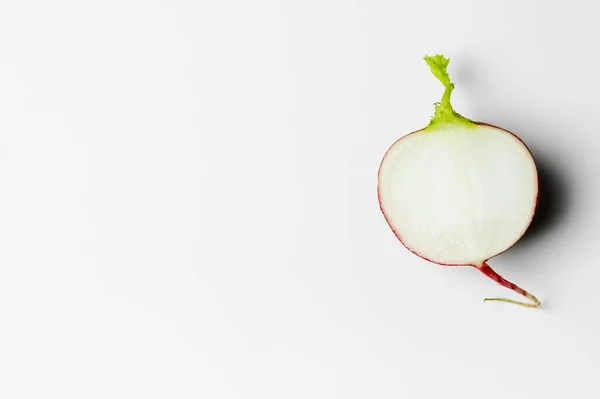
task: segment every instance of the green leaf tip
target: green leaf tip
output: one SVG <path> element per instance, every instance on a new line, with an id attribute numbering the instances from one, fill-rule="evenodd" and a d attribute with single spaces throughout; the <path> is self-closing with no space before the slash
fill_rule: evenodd
<path id="1" fill-rule="evenodd" d="M 475 126 L 475 123 L 454 111 L 451 104 L 450 99 L 454 87 L 447 70 L 450 60 L 442 55 L 438 54 L 433 56 L 425 56 L 424 59 L 430 68 L 434 76 L 444 85 L 445 89 L 444 93 L 440 102 L 436 103 L 434 115 L 426 129 L 432 126 L 438 126 L 442 124 L 458 123 L 470 126 Z"/>
<path id="2" fill-rule="evenodd" d="M 450 59 L 438 54 L 434 56 L 425 56 L 424 59 L 429 66 L 434 76 L 451 92 L 454 86 L 450 79 L 447 69 Z"/>

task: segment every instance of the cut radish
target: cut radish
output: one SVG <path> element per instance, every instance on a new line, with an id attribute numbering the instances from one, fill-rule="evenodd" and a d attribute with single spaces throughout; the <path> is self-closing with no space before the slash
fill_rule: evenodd
<path id="1" fill-rule="evenodd" d="M 513 303 L 529 307 L 537 307 L 541 304 L 536 297 L 504 279 L 490 268 L 486 261 L 513 246 L 525 232 L 532 220 L 536 207 L 538 195 L 537 171 L 532 155 L 524 143 L 515 135 L 501 128 L 467 119 L 454 111 L 449 100 L 454 86 L 447 73 L 448 59 L 439 55 L 425 58 L 433 73 L 446 87 L 441 102 L 436 104 L 434 116 L 427 127 L 404 136 L 392 145 L 383 157 L 378 176 L 378 195 L 381 209 L 392 230 L 405 247 L 422 258 L 441 265 L 456 265 L 473 266 L 498 283 L 530 299 L 532 304 L 503 298 L 490 298 L 486 299 Z"/>

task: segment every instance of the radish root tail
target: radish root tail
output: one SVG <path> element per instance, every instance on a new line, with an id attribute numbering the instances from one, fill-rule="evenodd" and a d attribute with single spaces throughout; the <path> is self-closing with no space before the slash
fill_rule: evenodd
<path id="1" fill-rule="evenodd" d="M 484 274 L 499 284 L 528 298 L 532 302 L 523 302 L 515 300 L 504 298 L 485 298 L 483 302 L 492 301 L 498 301 L 510 303 L 530 308 L 536 308 L 541 305 L 540 301 L 533 295 L 514 284 L 505 279 L 498 274 L 485 262 L 478 269 Z"/>

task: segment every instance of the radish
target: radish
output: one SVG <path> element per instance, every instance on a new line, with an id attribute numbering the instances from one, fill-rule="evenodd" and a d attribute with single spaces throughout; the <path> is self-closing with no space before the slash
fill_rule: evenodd
<path id="1" fill-rule="evenodd" d="M 440 55 L 424 57 L 435 77 L 446 87 L 440 103 L 436 103 L 434 116 L 425 128 L 403 136 L 388 149 L 381 163 L 378 175 L 378 198 L 383 215 L 396 236 L 407 249 L 430 262 L 446 266 L 472 266 L 498 283 L 528 298 L 531 303 L 502 298 L 487 298 L 483 301 L 502 301 L 534 308 L 541 305 L 536 297 L 500 276 L 486 263 L 489 259 L 507 250 L 521 238 L 531 222 L 536 208 L 538 196 L 538 175 L 531 152 L 517 136 L 504 129 L 484 123 L 471 121 L 453 110 L 450 99 L 454 86 L 446 70 L 450 60 Z"/>

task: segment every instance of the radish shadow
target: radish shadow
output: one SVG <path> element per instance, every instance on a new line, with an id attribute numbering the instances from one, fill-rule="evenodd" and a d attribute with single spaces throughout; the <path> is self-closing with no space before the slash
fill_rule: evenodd
<path id="1" fill-rule="evenodd" d="M 466 106 L 465 115 L 474 119 L 492 124 L 507 129 L 520 137 L 532 152 L 538 172 L 539 195 L 536 211 L 530 226 L 522 238 L 515 244 L 514 248 L 522 248 L 540 239 L 559 225 L 567 214 L 570 207 L 572 187 L 570 182 L 563 172 L 569 168 L 561 163 L 560 159 L 552 154 L 561 151 L 546 140 L 549 133 L 556 134 L 569 130 L 569 122 L 557 114 L 536 104 L 542 103 L 543 99 L 535 98 L 535 93 L 523 94 L 531 98 L 515 98 L 510 92 L 520 92 L 521 89 L 495 83 L 491 77 L 485 75 L 486 68 L 480 64 L 478 57 L 472 57 L 468 53 L 455 56 L 456 62 L 454 73 L 458 92 L 463 91 Z"/>
<path id="2" fill-rule="evenodd" d="M 539 238 L 558 225 L 566 214 L 569 207 L 569 183 L 567 178 L 562 176 L 559 170 L 553 162 L 545 157 L 541 156 L 536 156 L 534 148 L 532 150 L 538 171 L 538 176 L 539 194 L 537 207 L 532 221 L 528 229 L 524 235 L 515 246 L 525 245 Z"/>
<path id="3" fill-rule="evenodd" d="M 568 177 L 569 169 L 568 160 L 560 155 L 563 150 L 564 141 L 556 141 L 548 138 L 562 137 L 573 128 L 573 120 L 556 110 L 560 109 L 560 101 L 533 91 L 525 90 L 513 82 L 510 70 L 494 69 L 492 60 L 486 60 L 479 55 L 464 53 L 455 55 L 454 69 L 449 72 L 455 77 L 456 90 L 455 101 L 457 111 L 474 120 L 488 123 L 507 129 L 520 137 L 532 152 L 538 172 L 539 195 L 535 214 L 529 227 L 521 239 L 495 264 L 506 265 L 506 270 L 515 267 L 509 274 L 514 280 L 525 281 L 525 276 L 535 280 L 534 276 L 550 272 L 547 264 L 535 261 L 535 256 L 526 256 L 527 252 L 536 251 L 544 247 L 545 240 L 560 229 L 565 222 L 574 204 L 574 184 Z M 543 309 L 550 310 L 548 298 L 541 295 Z M 527 267 L 523 267 L 522 259 L 531 259 L 527 263 Z M 540 288 L 539 293 L 545 290 Z M 546 291 L 550 288 L 546 285 Z"/>

